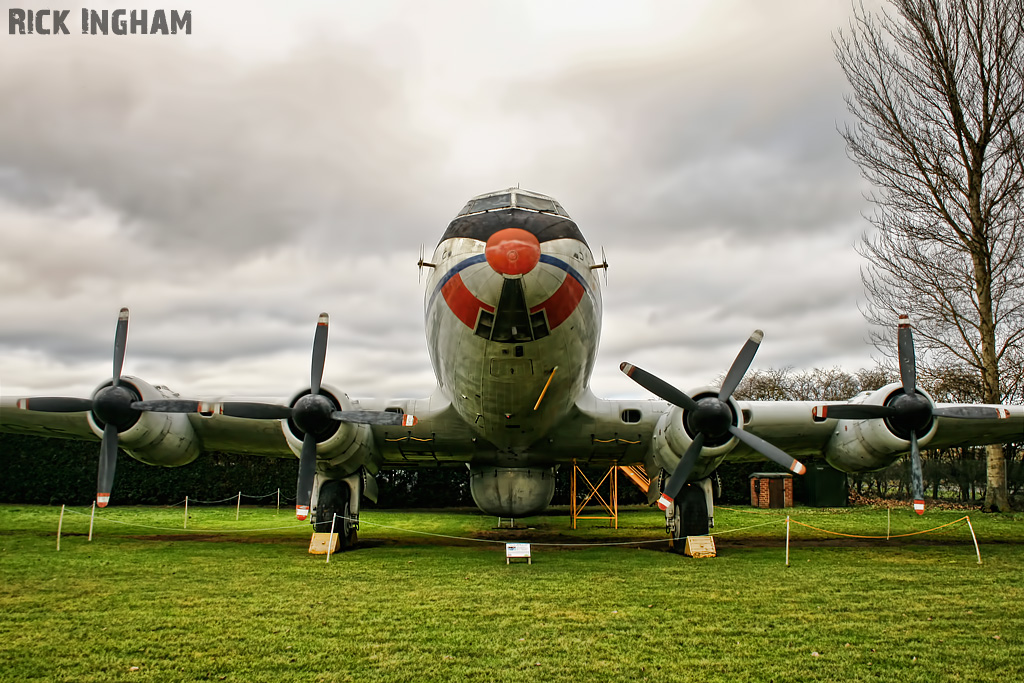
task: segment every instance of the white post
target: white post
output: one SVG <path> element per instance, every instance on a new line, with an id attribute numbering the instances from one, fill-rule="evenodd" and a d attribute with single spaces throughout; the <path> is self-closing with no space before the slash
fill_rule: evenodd
<path id="1" fill-rule="evenodd" d="M 89 532 L 88 539 L 91 542 L 93 534 L 94 521 L 96 506 L 95 499 L 92 504 Z"/>
<path id="2" fill-rule="evenodd" d="M 184 524 L 183 528 L 187 530 L 188 508 L 188 496 L 186 496 L 185 503 L 184 512 L 185 510 L 184 519 Z"/>
<path id="3" fill-rule="evenodd" d="M 58 526 L 56 546 L 56 550 L 59 551 L 60 549 L 60 540 L 62 527 L 62 523 L 65 509 L 65 505 L 62 504 L 61 512 Z"/>
<path id="4" fill-rule="evenodd" d="M 335 525 L 337 514 L 335 513 L 332 517 L 332 521 L 330 533 L 328 543 L 326 563 L 329 563 L 331 555 L 331 551 L 333 546 Z"/>
<path id="5" fill-rule="evenodd" d="M 891 522 L 891 507 L 887 507 L 887 537 L 886 535 L 887 540 L 890 540 Z"/>
<path id="6" fill-rule="evenodd" d="M 236 521 L 240 520 L 239 519 L 240 506 L 241 494 L 241 490 L 238 494 L 236 508 Z"/>
<path id="7" fill-rule="evenodd" d="M 982 562 L 980 554 L 980 550 L 969 516 L 965 516 L 976 548 L 976 551 L 978 560 L 978 564 L 981 564 Z"/>
<path id="8" fill-rule="evenodd" d="M 277 493 L 277 512 L 279 515 L 280 509 L 280 488 L 278 488 Z"/>
<path id="9" fill-rule="evenodd" d="M 790 518 L 791 517 L 787 516 L 786 521 L 787 526 L 786 547 L 786 559 L 785 564 L 788 568 L 789 564 L 789 555 L 790 533 Z"/>

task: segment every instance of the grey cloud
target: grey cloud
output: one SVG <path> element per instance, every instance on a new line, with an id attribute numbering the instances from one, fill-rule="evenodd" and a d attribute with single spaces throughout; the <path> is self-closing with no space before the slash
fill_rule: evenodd
<path id="1" fill-rule="evenodd" d="M 0 64 L 0 165 L 10 169 L 0 179 L 0 190 L 12 198 L 39 203 L 75 191 L 91 194 L 136 225 L 138 237 L 165 248 L 200 243 L 215 251 L 235 253 L 293 239 L 299 231 L 318 227 L 329 236 L 340 230 L 347 244 L 362 245 L 377 235 L 369 228 L 385 214 L 394 224 L 407 217 L 390 181 L 399 167 L 413 188 L 428 141 L 413 134 L 403 114 L 402 74 L 369 62 L 363 55 L 339 45 L 314 44 L 290 55 L 286 62 L 246 64 L 228 61 L 216 53 L 106 41 L 70 40 L 60 47 L 38 43 L 11 52 Z"/>

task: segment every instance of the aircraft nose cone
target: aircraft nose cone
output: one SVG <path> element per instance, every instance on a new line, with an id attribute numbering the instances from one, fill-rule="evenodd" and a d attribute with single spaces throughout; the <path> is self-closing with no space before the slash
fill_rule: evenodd
<path id="1" fill-rule="evenodd" d="M 538 264 L 540 256 L 540 245 L 536 236 L 529 232 L 518 228 L 508 228 L 494 233 L 487 241 L 485 252 L 487 262 L 496 272 L 508 276 L 522 275 L 530 272 Z"/>

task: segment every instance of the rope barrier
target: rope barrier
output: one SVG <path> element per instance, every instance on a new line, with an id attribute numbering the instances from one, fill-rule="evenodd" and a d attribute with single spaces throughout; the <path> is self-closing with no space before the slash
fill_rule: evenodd
<path id="1" fill-rule="evenodd" d="M 199 533 L 222 533 L 227 534 L 281 530 L 309 526 L 305 523 L 300 523 L 292 525 L 266 528 L 244 529 L 204 529 L 200 528 L 184 529 L 183 531 Z M 164 527 L 140 524 L 119 520 L 100 517 L 101 521 L 133 527 L 167 531 L 179 532 L 183 530 L 176 527 Z M 66 512 L 85 516 L 86 513 L 80 512 L 70 508 L 67 508 Z"/>
<path id="2" fill-rule="evenodd" d="M 929 533 L 943 528 L 948 527 L 968 519 L 969 517 L 965 516 L 951 522 L 929 529 L 901 534 L 893 534 L 885 536 L 879 535 L 857 535 L 831 531 L 819 528 L 793 519 L 792 523 L 824 533 L 839 536 L 851 538 L 874 539 L 883 539 L 907 537 Z"/>
<path id="3" fill-rule="evenodd" d="M 710 536 L 720 536 L 785 522 L 787 527 L 786 540 L 786 565 L 789 566 L 789 552 L 790 524 L 796 524 L 827 535 L 874 540 L 910 537 L 934 532 L 967 521 L 976 550 L 979 564 L 981 564 L 980 548 L 968 515 L 945 524 L 928 529 L 900 534 L 874 535 L 862 535 L 833 531 L 798 521 L 788 516 L 758 524 L 715 532 Z M 125 526 L 152 530 L 212 534 L 233 534 L 282 530 L 308 527 L 308 523 L 302 523 L 276 527 L 237 529 L 220 529 L 202 528 L 184 529 L 140 524 L 101 517 L 102 521 Z M 452 540 L 503 545 L 509 542 L 505 540 L 450 535 L 405 528 L 335 514 L 332 524 L 337 519 L 405 533 Z M 559 543 L 537 542 L 530 545 L 544 547 L 603 547 L 630 546 L 665 543 L 668 539 L 662 538 L 607 542 L 582 543 L 566 542 Z M 87 513 L 63 505 L 58 529 L 58 549 L 64 513 L 90 516 L 90 541 L 95 517 L 95 505 L 85 509 Z M 238 499 L 236 496 L 225 500 Z"/>

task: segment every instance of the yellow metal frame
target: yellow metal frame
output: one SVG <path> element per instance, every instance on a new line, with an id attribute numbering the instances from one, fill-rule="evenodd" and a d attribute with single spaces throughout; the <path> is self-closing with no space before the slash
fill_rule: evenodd
<path id="1" fill-rule="evenodd" d="M 574 460 L 570 497 L 572 528 L 577 529 L 577 521 L 582 519 L 595 520 L 610 520 L 614 528 L 618 529 L 618 505 L 617 501 L 618 487 L 618 467 L 612 465 L 596 485 L 591 482 Z M 582 515 L 581 513 L 594 500 L 606 514 L 602 515 Z M 582 478 L 588 492 L 582 502 L 578 502 L 578 478 Z M 601 493 L 600 488 L 609 481 L 609 495 L 607 501 Z"/>

